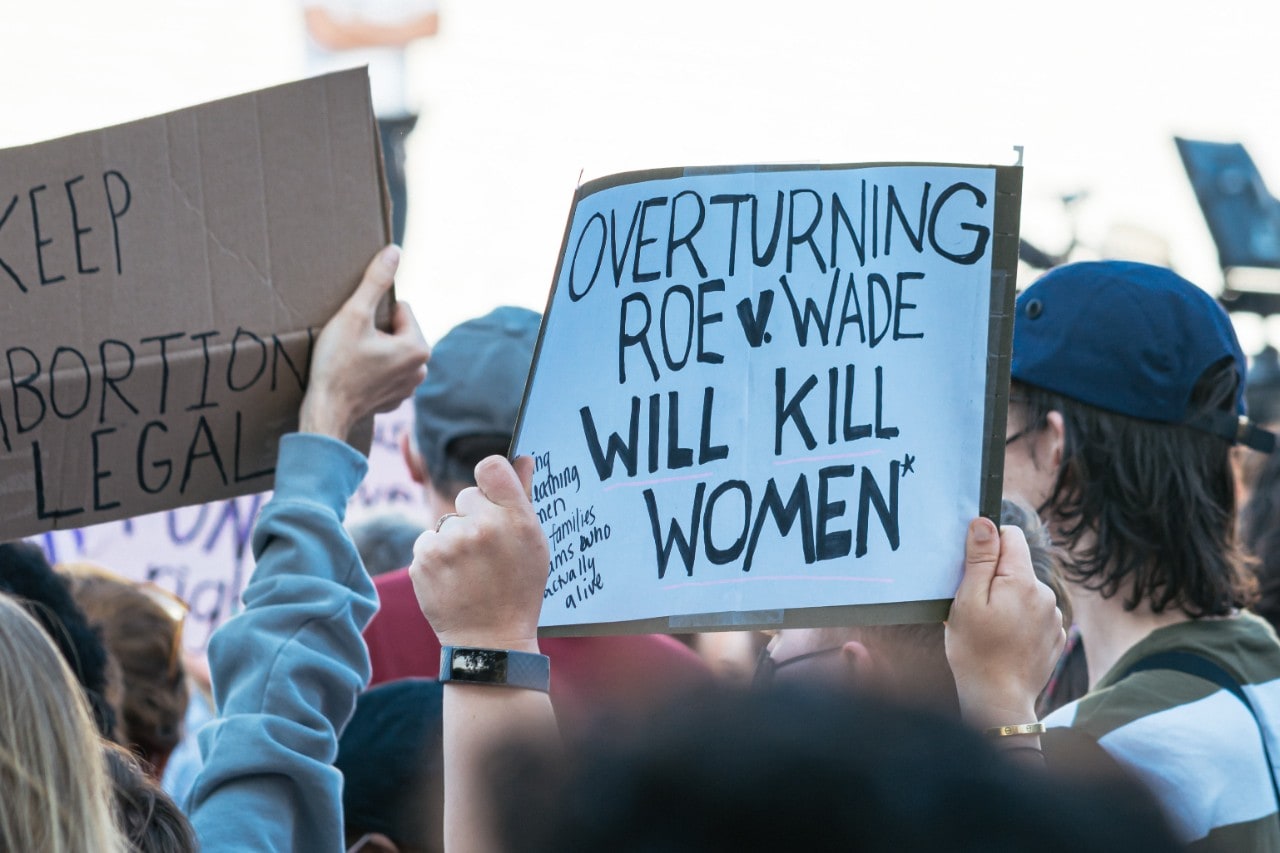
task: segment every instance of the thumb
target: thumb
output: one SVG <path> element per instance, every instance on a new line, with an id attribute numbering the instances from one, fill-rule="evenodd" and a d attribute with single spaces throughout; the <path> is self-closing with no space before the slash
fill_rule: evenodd
<path id="1" fill-rule="evenodd" d="M 530 499 L 520 475 L 508 460 L 501 456 L 496 455 L 485 458 L 476 466 L 475 477 L 477 485 L 489 501 L 505 508 L 512 508 L 529 505 Z"/>
<path id="2" fill-rule="evenodd" d="M 998 565 L 1000 550 L 1000 539 L 996 527 L 989 519 L 979 517 L 973 520 L 969 526 L 966 539 L 964 575 L 956 594 L 957 599 L 968 596 L 980 596 L 985 602 Z"/>
<path id="3" fill-rule="evenodd" d="M 524 489 L 526 497 L 531 497 L 533 475 L 535 466 L 532 456 L 519 456 L 512 463 Z"/>
<path id="4" fill-rule="evenodd" d="M 367 266 L 362 279 L 356 289 L 348 300 L 346 306 L 362 314 L 372 317 L 379 303 L 394 283 L 394 276 L 400 260 L 400 250 L 398 246 L 390 245 L 379 252 Z"/>

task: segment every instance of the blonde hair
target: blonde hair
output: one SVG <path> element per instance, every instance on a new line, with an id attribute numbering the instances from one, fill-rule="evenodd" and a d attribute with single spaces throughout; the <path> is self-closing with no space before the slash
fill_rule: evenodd
<path id="1" fill-rule="evenodd" d="M 100 740 L 90 714 L 86 698 L 62 658 L 39 625 L 11 598 L 0 594 L 0 792 L 0 849 L 76 853 L 83 851 L 125 853 L 127 847 L 113 820 L 113 803 Z"/>

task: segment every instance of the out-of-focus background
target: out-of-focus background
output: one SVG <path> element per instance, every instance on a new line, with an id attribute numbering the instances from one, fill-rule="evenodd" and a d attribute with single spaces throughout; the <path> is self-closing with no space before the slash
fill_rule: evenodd
<path id="1" fill-rule="evenodd" d="M 1274 52 L 1280 8 L 1265 0 L 1147 3 L 1088 0 L 1057 4 L 972 0 L 966 3 L 901 0 L 879 4 L 809 0 L 658 0 L 637 4 L 581 0 L 441 0 L 439 34 L 410 48 L 410 76 L 424 116 L 409 143 L 410 211 L 399 293 L 413 303 L 429 339 L 498 303 L 544 306 L 574 186 L 583 177 L 654 166 L 758 162 L 916 160 L 1012 164 L 1015 144 L 1026 147 L 1022 235 L 1051 252 L 1065 248 L 1076 225 L 1080 258 L 1104 253 L 1167 262 L 1213 293 L 1223 284 L 1214 247 L 1171 136 L 1243 142 L 1274 189 L 1280 186 L 1280 68 Z M 7 0 L 0 10 L 0 147 L 19 145 L 173 109 L 304 75 L 301 0 Z M 1280 336 L 1280 320 L 1240 314 L 1236 321 L 1247 353 Z M 1088 192 L 1067 211 L 1060 197 Z"/>

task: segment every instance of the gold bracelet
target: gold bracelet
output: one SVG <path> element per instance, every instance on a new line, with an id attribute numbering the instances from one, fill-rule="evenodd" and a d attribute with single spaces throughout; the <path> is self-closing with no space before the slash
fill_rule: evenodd
<path id="1" fill-rule="evenodd" d="M 984 734 L 993 737 L 1002 737 L 1022 735 L 1036 735 L 1043 734 L 1046 730 L 1045 724 L 1039 722 L 1034 723 L 1000 726 L 985 729 Z"/>

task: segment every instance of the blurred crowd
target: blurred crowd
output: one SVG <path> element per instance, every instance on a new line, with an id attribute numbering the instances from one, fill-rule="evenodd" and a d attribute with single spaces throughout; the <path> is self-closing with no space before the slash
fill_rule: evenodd
<path id="1" fill-rule="evenodd" d="M 371 318 L 395 276 L 400 251 L 392 245 L 373 259 L 356 293 L 319 336 L 297 430 L 280 442 L 276 490 L 254 528 L 255 572 L 243 594 L 244 610 L 214 633 L 205 659 L 184 652 L 185 603 L 170 593 L 90 564 L 52 565 L 29 543 L 0 545 L 0 775 L 0 843 L 12 850 L 939 850 L 1280 850 L 1275 735 L 1280 712 L 1280 646 L 1275 631 L 1280 492 L 1272 432 L 1280 418 L 1280 362 L 1268 349 L 1248 369 L 1228 317 L 1209 295 L 1165 268 L 1118 261 L 1071 263 L 1049 272 L 1017 296 L 1000 525 L 979 517 L 968 526 L 963 577 L 945 623 L 785 629 L 776 632 L 537 639 L 549 548 L 529 496 L 533 460 L 506 458 L 541 318 L 528 309 L 500 308 L 458 326 L 429 351 L 407 306 L 397 303 L 391 332 L 377 331 Z M 342 512 L 365 472 L 365 459 L 345 442 L 353 424 L 413 396 L 416 426 L 400 450 L 437 523 L 423 532 L 397 519 L 348 534 Z"/>

